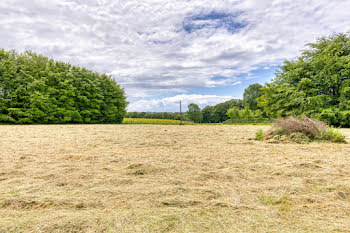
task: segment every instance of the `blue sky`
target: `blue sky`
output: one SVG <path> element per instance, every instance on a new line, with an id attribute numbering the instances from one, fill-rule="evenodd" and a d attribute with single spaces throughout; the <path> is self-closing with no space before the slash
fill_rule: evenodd
<path id="1" fill-rule="evenodd" d="M 54 59 L 85 67 L 101 73 L 110 74 L 125 90 L 130 103 L 128 111 L 177 111 L 179 99 L 186 105 L 193 102 L 201 106 L 212 105 L 234 98 L 241 98 L 245 88 L 254 82 L 264 84 L 272 79 L 276 70 L 286 59 L 293 59 L 299 55 L 306 43 L 316 41 L 317 37 L 350 31 L 350 0 L 171 0 L 131 0 L 123 1 L 101 0 L 0 0 L 0 39 L 1 47 L 18 51 L 31 50 Z"/>

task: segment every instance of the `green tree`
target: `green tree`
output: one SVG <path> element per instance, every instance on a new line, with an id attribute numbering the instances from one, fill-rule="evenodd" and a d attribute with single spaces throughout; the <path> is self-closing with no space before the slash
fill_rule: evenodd
<path id="1" fill-rule="evenodd" d="M 227 114 L 228 109 L 235 106 L 241 109 L 242 107 L 243 109 L 243 101 L 239 99 L 234 99 L 221 103 L 218 104 L 212 107 L 211 122 L 216 123 L 223 122 L 227 120 L 229 118 Z"/>
<path id="2" fill-rule="evenodd" d="M 125 114 L 125 110 L 127 103 L 124 90 L 119 87 L 112 77 L 94 72 L 62 62 L 58 62 L 43 56 L 30 52 L 26 52 L 19 54 L 14 51 L 6 51 L 0 48 L 0 122 L 21 124 L 30 123 L 121 123 Z"/>
<path id="3" fill-rule="evenodd" d="M 283 117 L 293 115 L 301 115 L 303 114 L 323 120 L 331 124 L 350 127 L 349 117 L 348 113 L 350 109 L 350 38 L 349 34 L 337 34 L 329 37 L 322 37 L 315 43 L 308 44 L 308 48 L 304 51 L 300 57 L 294 61 L 286 61 L 279 71 L 276 74 L 276 78 L 270 83 L 265 85 L 263 89 L 264 93 L 258 100 L 258 105 L 264 108 L 264 110 L 269 117 Z"/>
<path id="4" fill-rule="evenodd" d="M 203 118 L 202 122 L 207 123 L 211 123 L 212 121 L 212 117 L 213 107 L 211 106 L 207 106 L 203 108 L 202 111 Z"/>
<path id="5" fill-rule="evenodd" d="M 201 122 L 203 118 L 203 116 L 201 110 L 197 104 L 192 103 L 188 105 L 187 117 L 192 121 L 197 123 L 201 123 Z"/>
<path id="6" fill-rule="evenodd" d="M 231 107 L 233 108 L 228 109 L 227 114 L 230 118 L 231 119 L 240 119 L 241 117 L 240 113 L 240 109 L 236 107 Z"/>
<path id="7" fill-rule="evenodd" d="M 244 107 L 246 108 L 241 109 L 239 115 L 242 117 L 240 118 L 247 119 L 254 118 L 254 112 L 248 107 Z"/>
<path id="8" fill-rule="evenodd" d="M 247 105 L 250 109 L 254 110 L 258 109 L 257 98 L 261 97 L 264 93 L 263 89 L 262 91 L 263 86 L 261 84 L 255 83 L 257 84 L 252 84 L 245 89 L 243 96 L 243 101 L 245 105 L 246 107 Z"/>
<path id="9" fill-rule="evenodd" d="M 259 109 L 257 109 L 256 111 L 255 109 L 254 116 L 256 118 L 262 118 L 263 116 L 263 111 Z"/>

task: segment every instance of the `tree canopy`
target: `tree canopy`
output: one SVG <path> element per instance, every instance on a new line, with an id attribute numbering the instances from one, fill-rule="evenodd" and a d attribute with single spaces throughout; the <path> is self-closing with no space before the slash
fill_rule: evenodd
<path id="1" fill-rule="evenodd" d="M 196 104 L 192 103 L 188 105 L 187 117 L 192 121 L 196 123 L 201 123 L 203 118 L 203 117 L 200 107 Z"/>
<path id="2" fill-rule="evenodd" d="M 257 100 L 257 98 L 261 97 L 264 93 L 263 89 L 262 91 L 263 86 L 261 84 L 255 83 L 256 84 L 252 84 L 246 88 L 243 95 L 243 99 L 245 106 L 249 107 L 250 109 L 254 110 L 258 109 Z"/>
<path id="3" fill-rule="evenodd" d="M 299 58 L 294 61 L 286 61 L 277 73 L 274 80 L 263 88 L 264 94 L 258 99 L 258 103 L 264 110 L 269 117 L 284 117 L 292 115 L 306 115 L 317 118 L 333 125 L 350 126 L 350 38 L 349 34 L 337 34 L 332 36 L 319 38 L 317 42 L 308 44 L 308 49 L 305 50 Z"/>
<path id="4" fill-rule="evenodd" d="M 62 62 L 58 62 L 43 56 L 28 51 L 20 55 L 14 51 L 6 51 L 2 49 L 0 51 L 0 122 L 11 123 L 121 123 L 126 112 L 125 110 L 127 103 L 124 91 L 111 77 L 104 74 L 100 74 L 75 66 Z"/>
<path id="5" fill-rule="evenodd" d="M 222 103 L 220 103 L 214 106 L 207 106 L 202 109 L 203 119 L 202 123 L 216 123 L 223 122 L 229 119 L 229 117 L 227 114 L 228 109 L 233 108 L 231 107 L 236 107 L 240 109 L 243 108 L 243 100 L 239 99 L 233 99 Z"/>
<path id="6" fill-rule="evenodd" d="M 128 112 L 125 116 L 125 117 L 130 118 L 139 118 L 156 119 L 167 119 L 180 120 L 181 118 L 181 117 L 179 112 Z M 186 119 L 186 117 L 183 118 Z"/>

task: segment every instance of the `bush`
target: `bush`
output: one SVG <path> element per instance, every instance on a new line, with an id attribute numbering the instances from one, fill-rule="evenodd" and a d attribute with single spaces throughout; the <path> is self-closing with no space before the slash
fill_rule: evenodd
<path id="1" fill-rule="evenodd" d="M 330 141 L 336 143 L 345 143 L 345 136 L 343 135 L 337 130 L 333 127 L 331 127 L 326 131 L 322 133 L 317 137 L 319 140 Z"/>
<path id="2" fill-rule="evenodd" d="M 285 135 L 290 135 L 293 133 L 301 133 L 311 138 L 313 138 L 320 134 L 320 133 L 324 132 L 328 129 L 328 125 L 325 123 L 321 121 L 307 117 L 303 117 L 302 119 L 298 119 L 294 117 L 291 117 L 283 119 L 279 119 L 275 121 L 275 124 L 270 132 L 274 134 Z"/>
<path id="3" fill-rule="evenodd" d="M 255 140 L 257 140 L 262 141 L 264 138 L 264 134 L 262 130 L 261 129 L 256 133 L 256 137 Z"/>
<path id="4" fill-rule="evenodd" d="M 337 143 L 345 143 L 345 136 L 343 135 L 337 130 L 321 121 L 307 117 L 303 117 L 302 119 L 298 119 L 294 117 L 288 117 L 290 118 L 276 120 L 274 125 L 271 130 L 266 133 L 265 135 L 261 136 L 262 132 L 260 129 L 257 133 L 256 140 L 261 140 L 261 138 L 265 139 L 269 139 L 273 141 L 290 141 L 301 144 L 308 143 L 315 140 L 322 141 L 327 141 Z"/>

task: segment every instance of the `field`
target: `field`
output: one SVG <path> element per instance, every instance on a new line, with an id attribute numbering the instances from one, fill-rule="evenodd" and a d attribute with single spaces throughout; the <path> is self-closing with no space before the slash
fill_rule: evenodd
<path id="1" fill-rule="evenodd" d="M 180 120 L 162 119 L 158 119 L 140 118 L 124 118 L 123 123 L 124 124 L 151 124 L 168 125 L 177 125 L 181 124 L 181 122 Z M 194 124 L 193 122 L 189 121 L 182 121 L 182 124 L 188 125 L 189 124 Z"/>
<path id="2" fill-rule="evenodd" d="M 250 140 L 258 129 L 266 130 L 270 126 L 228 125 L 55 125 L 4 126 L 0 127 L 0 232 L 350 232 L 350 144 L 313 143 L 304 145 L 292 144 L 274 144 Z M 350 139 L 350 129 L 342 129 L 343 133 Z"/>

